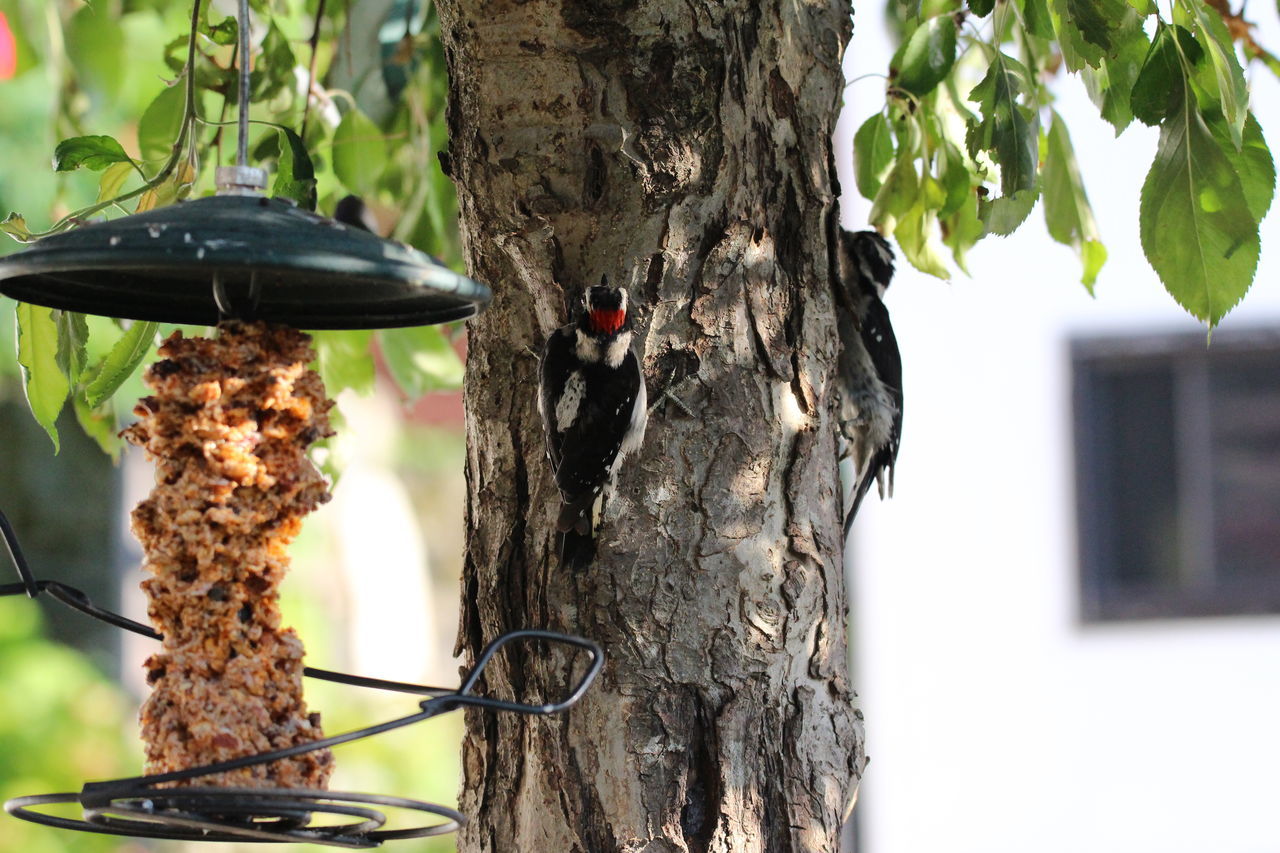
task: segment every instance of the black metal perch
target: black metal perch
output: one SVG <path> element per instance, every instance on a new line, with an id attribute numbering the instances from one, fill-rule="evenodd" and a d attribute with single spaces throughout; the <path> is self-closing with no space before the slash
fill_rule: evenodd
<path id="1" fill-rule="evenodd" d="M 500 636 L 486 647 L 458 689 L 445 688 L 369 678 L 309 667 L 303 671 L 306 676 L 355 686 L 428 696 L 413 714 L 313 742 L 180 771 L 85 784 L 81 791 L 23 796 L 9 799 L 3 807 L 12 816 L 54 827 L 105 834 L 193 841 L 302 842 L 352 848 L 376 847 L 384 841 L 440 835 L 458 830 L 466 818 L 454 809 L 442 805 L 393 796 L 300 789 L 219 788 L 200 787 L 164 788 L 159 786 L 282 759 L 354 741 L 407 726 L 465 706 L 534 715 L 555 714 L 576 704 L 597 676 L 604 663 L 603 649 L 589 640 L 544 630 L 517 630 Z M 475 694 L 488 663 L 501 648 L 520 640 L 539 640 L 583 650 L 590 658 L 585 672 L 564 698 L 554 703 L 528 704 Z M 93 604 L 83 592 L 71 586 L 34 577 L 7 517 L 0 511 L 0 534 L 19 574 L 20 582 L 0 585 L 0 596 L 22 595 L 35 598 L 44 593 L 78 611 L 115 626 L 157 640 L 161 636 L 151 628 Z M 416 827 L 384 829 L 388 817 L 381 809 L 396 809 L 437 816 L 443 820 Z M 84 818 L 69 818 L 38 811 L 41 806 L 79 804 Z M 328 817 L 342 822 L 317 823 Z"/>

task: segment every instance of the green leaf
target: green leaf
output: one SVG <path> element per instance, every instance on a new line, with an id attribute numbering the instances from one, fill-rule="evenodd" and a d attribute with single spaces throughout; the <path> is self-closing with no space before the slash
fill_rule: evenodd
<path id="1" fill-rule="evenodd" d="M 981 122 L 969 123 L 966 140 L 970 155 L 976 158 L 980 151 L 988 152 L 1001 171 L 1001 192 L 1006 197 L 1035 187 L 1038 160 L 1038 115 L 1034 110 L 1018 103 L 1018 97 L 1024 90 L 1028 76 L 1024 66 L 1002 53 L 996 53 L 983 80 L 970 92 L 970 98 L 980 105 Z"/>
<path id="2" fill-rule="evenodd" d="M 74 137 L 62 140 L 56 147 L 53 159 L 53 167 L 56 172 L 71 171 L 83 167 L 96 171 L 101 170 L 115 163 L 132 161 L 118 141 L 112 137 L 104 135 Z"/>
<path id="3" fill-rule="evenodd" d="M 251 101 L 257 103 L 269 101 L 293 85 L 296 60 L 288 40 L 273 19 L 263 40 L 261 57 L 254 65 L 254 69 L 251 73 Z"/>
<path id="4" fill-rule="evenodd" d="M 1021 0 L 1027 32 L 1040 38 L 1047 39 L 1055 38 L 1052 18 L 1046 0 Z"/>
<path id="5" fill-rule="evenodd" d="M 317 203 L 316 180 L 311 158 L 302 139 L 291 129 L 282 127 L 278 129 L 287 144 L 281 145 L 277 165 L 277 173 L 272 190 L 273 195 L 291 198 L 305 209 L 314 211 Z"/>
<path id="6" fill-rule="evenodd" d="M 1065 0 L 1065 6 L 1070 20 L 1079 30 L 1081 35 L 1085 41 L 1100 48 L 1103 53 L 1108 53 L 1113 50 L 1118 35 L 1123 27 L 1126 16 L 1133 11 L 1124 0 Z"/>
<path id="7" fill-rule="evenodd" d="M 1047 0 L 1050 13 L 1064 63 L 1070 71 L 1079 71 L 1086 67 L 1098 68 L 1105 52 L 1099 46 L 1087 39 L 1074 17 L 1070 0 Z"/>
<path id="8" fill-rule="evenodd" d="M 1099 273 L 1106 261 L 1108 256 L 1105 246 L 1101 242 L 1094 240 L 1086 240 L 1080 248 L 1082 264 L 1082 282 L 1090 293 L 1094 294 L 1094 287 Z"/>
<path id="9" fill-rule="evenodd" d="M 138 123 L 138 142 L 141 159 L 145 162 L 158 164 L 167 159 L 171 153 L 181 131 L 185 107 L 185 81 L 180 77 L 176 82 L 161 90 L 144 111 Z"/>
<path id="10" fill-rule="evenodd" d="M 440 172 L 438 162 L 434 162 L 426 172 L 428 188 L 425 207 L 430 228 L 418 243 L 408 238 L 408 234 L 398 226 L 394 236 L 414 245 L 419 245 L 446 259 L 459 258 L 459 248 L 457 244 L 457 193 L 454 184 Z M 443 151 L 448 148 L 448 133 L 443 109 L 430 121 L 429 130 L 432 150 Z"/>
<path id="11" fill-rule="evenodd" d="M 937 142 L 939 165 L 939 180 L 945 192 L 945 199 L 938 212 L 939 218 L 946 218 L 958 210 L 964 204 L 973 198 L 973 177 L 968 164 L 959 148 L 948 139 L 943 138 Z"/>
<path id="12" fill-rule="evenodd" d="M 429 391 L 455 389 L 461 386 L 464 370 L 462 363 L 448 340 L 437 326 L 414 327 L 380 330 L 378 336 L 381 348 L 390 372 L 403 393 L 412 401 Z"/>
<path id="13" fill-rule="evenodd" d="M 1070 71 L 1079 71 L 1086 67 L 1099 68 L 1104 59 L 1115 56 L 1125 42 L 1143 29 L 1145 17 L 1137 13 L 1131 4 L 1123 0 L 1047 0 L 1056 35 L 1064 62 Z"/>
<path id="14" fill-rule="evenodd" d="M 855 171 L 855 179 L 858 190 L 866 199 L 874 199 L 882 184 L 894 159 L 894 144 L 888 120 L 883 113 L 876 113 L 861 125 L 855 134 L 853 151 Z"/>
<path id="15" fill-rule="evenodd" d="M 148 189 L 138 197 L 136 212 L 140 213 L 157 208 L 168 206 L 188 195 L 193 187 L 196 176 L 194 168 L 190 162 L 184 160 L 179 162 L 171 175 L 160 183 Z"/>
<path id="16" fill-rule="evenodd" d="M 386 162 L 386 141 L 380 129 L 357 108 L 352 108 L 345 115 L 335 131 L 332 147 L 333 171 L 349 192 L 358 195 L 373 195 Z"/>
<path id="17" fill-rule="evenodd" d="M 1127 127 L 1134 117 L 1130 103 L 1130 96 L 1150 46 L 1150 41 L 1141 28 L 1135 28 L 1119 43 L 1115 53 L 1104 58 L 1097 69 L 1085 67 L 1082 73 L 1089 94 L 1104 119 L 1114 126 L 1117 135 Z"/>
<path id="18" fill-rule="evenodd" d="M 1009 196 L 980 200 L 978 205 L 980 218 L 986 229 L 985 233 L 1006 236 L 1013 233 L 1029 216 L 1039 196 L 1038 186 L 1028 190 L 1022 190 Z"/>
<path id="19" fill-rule="evenodd" d="M 1271 205 L 1275 190 L 1276 168 L 1260 126 L 1251 112 L 1247 114 L 1242 136 L 1242 142 L 1238 150 L 1233 146 L 1225 121 L 1220 117 L 1206 118 L 1207 125 L 1239 177 L 1249 211 L 1255 220 L 1261 222 Z"/>
<path id="20" fill-rule="evenodd" d="M 1083 184 L 1066 125 L 1056 111 L 1051 111 L 1052 120 L 1047 138 L 1045 161 L 1042 173 L 1042 188 L 1046 226 L 1051 237 L 1058 242 L 1075 247 L 1085 261 L 1084 282 L 1091 292 L 1098 270 L 1090 267 L 1090 261 L 1098 261 L 1099 233 Z M 1087 260 L 1084 255 L 1086 242 L 1096 244 Z M 1105 261 L 1105 248 L 1100 258 Z"/>
<path id="21" fill-rule="evenodd" d="M 77 83 L 89 92 L 95 101 L 102 105 L 112 104 L 119 100 L 121 86 L 125 79 L 126 59 L 124 53 L 126 42 L 125 33 L 118 14 L 107 9 L 108 4 L 98 4 L 97 7 L 84 6 L 72 16 L 65 29 L 66 54 L 75 68 Z"/>
<path id="22" fill-rule="evenodd" d="M 950 273 L 939 251 L 939 233 L 936 211 L 928 210 L 922 205 L 914 205 L 897 222 L 894 235 L 905 258 L 914 266 L 921 271 L 944 280 L 950 279 Z"/>
<path id="23" fill-rule="evenodd" d="M 955 212 L 940 221 L 943 242 L 950 248 L 956 263 L 961 269 L 968 273 L 966 256 L 968 251 L 985 235 L 986 229 L 979 216 L 976 196 L 971 192 L 964 203 L 959 206 Z"/>
<path id="24" fill-rule="evenodd" d="M 1134 116 L 1148 125 L 1157 125 L 1169 114 L 1179 109 L 1186 86 L 1186 75 L 1179 54 L 1180 47 L 1187 60 L 1194 65 L 1203 57 L 1203 51 L 1190 32 L 1180 26 L 1160 26 L 1144 60 L 1131 92 L 1130 105 Z"/>
<path id="25" fill-rule="evenodd" d="M 1260 247 L 1258 229 L 1234 166 L 1203 121 L 1189 87 L 1183 86 L 1181 100 L 1163 122 L 1156 157 L 1142 188 L 1140 207 L 1140 238 L 1146 256 L 1175 300 L 1193 315 L 1213 327 L 1246 294 L 1255 273 Z"/>
<path id="26" fill-rule="evenodd" d="M 45 430 L 53 442 L 56 454 L 60 445 L 55 423 L 70 389 L 68 381 L 58 364 L 58 328 L 52 309 L 20 302 L 17 306 L 18 348 L 18 361 L 22 368 L 24 390 L 31 411 L 35 419 Z"/>
<path id="27" fill-rule="evenodd" d="M 894 235 L 905 258 L 920 271 L 947 280 L 951 275 L 941 255 L 940 232 L 937 213 L 945 202 L 947 193 L 942 184 L 931 175 L 925 174 L 921 179 L 911 204 L 897 219 L 894 229 Z"/>
<path id="28" fill-rule="evenodd" d="M 238 37 L 238 29 L 237 18 L 228 16 L 216 24 L 212 24 L 208 27 L 207 34 L 214 43 L 225 46 L 236 44 Z"/>
<path id="29" fill-rule="evenodd" d="M 94 409 L 89 407 L 82 394 L 74 394 L 72 397 L 73 409 L 78 422 L 83 431 L 98 444 L 101 449 L 115 462 L 119 461 L 123 447 L 123 441 L 119 437 L 114 410 L 109 401 L 101 407 Z"/>
<path id="30" fill-rule="evenodd" d="M 1226 120 L 1231 140 L 1235 148 L 1240 148 L 1248 106 L 1248 91 L 1242 69 L 1237 59 L 1231 35 L 1221 17 L 1217 12 L 1208 8 L 1199 0 L 1191 4 L 1201 39 L 1208 47 L 1208 52 L 1214 72 L 1219 105 Z"/>
<path id="31" fill-rule="evenodd" d="M 896 229 L 897 218 L 905 214 L 913 205 L 919 189 L 919 179 L 910 145 L 904 144 L 899 147 L 895 163 L 875 197 L 869 216 L 869 222 L 877 228 L 888 231 Z"/>
<path id="32" fill-rule="evenodd" d="M 970 10 L 974 15 L 981 16 L 985 16 L 989 14 L 993 11 L 995 4 L 995 0 L 969 0 L 968 5 Z"/>
<path id="33" fill-rule="evenodd" d="M 915 29 L 899 50 L 891 66 L 898 70 L 892 84 L 919 97 L 933 90 L 941 80 L 945 78 L 955 61 L 957 29 L 954 20 L 949 14 L 931 18 Z"/>
<path id="34" fill-rule="evenodd" d="M 84 315 L 89 334 L 86 343 L 86 351 L 87 363 L 94 363 L 104 358 L 109 351 L 124 333 L 115 320 L 97 315 Z"/>
<path id="35" fill-rule="evenodd" d="M 11 212 L 3 221 L 0 221 L 0 230 L 9 235 L 19 242 L 25 243 L 29 242 L 33 239 L 30 231 L 26 224 L 24 217 L 15 212 Z"/>
<path id="36" fill-rule="evenodd" d="M 155 342 L 157 323 L 135 321 L 110 351 L 104 359 L 89 370 L 84 377 L 84 395 L 86 403 L 91 409 L 95 409 L 114 394 L 117 389 L 128 379 L 150 352 Z"/>
<path id="37" fill-rule="evenodd" d="M 120 193 L 124 183 L 135 170 L 132 162 L 120 162 L 108 166 L 103 172 L 99 182 L 98 202 L 108 201 L 117 197 Z"/>
<path id="38" fill-rule="evenodd" d="M 185 68 L 189 38 L 186 33 L 175 38 L 166 45 L 163 52 L 163 59 L 168 68 L 176 75 L 182 74 Z"/>
<path id="39" fill-rule="evenodd" d="M 86 365 L 86 343 L 90 332 L 84 315 L 73 311 L 54 310 L 53 314 L 57 327 L 58 338 L 57 361 L 59 367 L 73 386 L 77 382 Z"/>
<path id="40" fill-rule="evenodd" d="M 369 350 L 372 330 L 328 330 L 310 332 L 317 357 L 316 368 L 320 374 L 330 398 L 337 396 L 343 389 L 350 388 L 363 396 L 373 392 L 375 380 L 375 365 Z"/>

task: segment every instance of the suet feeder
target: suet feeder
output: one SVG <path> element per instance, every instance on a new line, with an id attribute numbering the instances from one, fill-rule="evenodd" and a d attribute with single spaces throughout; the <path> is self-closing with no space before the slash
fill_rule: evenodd
<path id="1" fill-rule="evenodd" d="M 247 111 L 241 108 L 238 165 L 217 169 L 218 194 L 44 238 L 25 251 L 0 260 L 0 293 L 21 301 L 63 310 L 136 320 L 212 326 L 227 322 L 318 329 L 364 329 L 433 324 L 465 319 L 489 301 L 489 290 L 418 251 L 263 195 L 266 173 L 246 166 Z M 17 797 L 4 804 L 10 815 L 51 826 L 113 835 L 208 841 L 305 842 L 352 848 L 375 847 L 385 841 L 450 833 L 464 823 L 464 816 L 445 806 L 394 796 L 345 793 L 278 783 L 264 768 L 305 761 L 328 772 L 328 748 L 392 730 L 462 707 L 531 714 L 556 714 L 578 701 L 604 664 L 601 648 L 586 639 L 527 629 L 503 635 L 487 646 L 458 689 L 440 688 L 360 677 L 300 666 L 301 646 L 288 636 L 277 644 L 291 648 L 290 672 L 351 685 L 425 696 L 413 714 L 348 733 L 294 742 L 284 748 L 242 749 L 233 758 L 185 761 L 146 776 L 85 784 L 81 791 Z M 253 512 L 274 501 L 281 515 L 248 523 L 235 515 L 247 509 L 203 501 L 203 488 L 167 492 L 164 500 L 198 504 L 196 519 L 216 517 L 249 532 L 274 525 L 297 531 L 286 504 L 298 493 L 279 489 L 270 464 L 247 454 L 289 432 L 278 424 L 293 417 L 297 439 L 291 451 L 303 467 L 305 446 L 327 427 L 323 394 L 276 399 L 309 383 L 304 364 L 260 371 L 270 403 L 250 415 L 234 408 L 230 389 L 260 382 L 224 370 L 224 381 L 181 387 L 182 398 L 146 397 L 135 411 L 145 420 L 165 409 L 187 411 L 195 389 L 210 396 L 219 412 L 218 394 L 241 421 L 211 424 L 234 438 L 224 444 L 235 458 L 214 460 L 217 476 L 235 466 L 260 465 L 243 488 L 255 488 Z M 291 534 L 256 545 L 261 564 L 247 583 L 211 581 L 196 570 L 196 563 L 226 575 L 246 574 L 227 554 L 225 536 L 198 560 L 183 553 L 161 572 L 149 551 L 151 615 L 176 613 L 169 627 L 181 626 L 195 613 L 227 611 L 261 633 L 275 630 L 274 598 L 260 606 L 252 596 L 255 587 L 277 582 L 287 561 L 278 554 Z M 478 690 L 485 668 L 503 646 L 529 641 L 557 644 L 590 658 L 581 677 L 558 701 L 528 704 L 484 695 Z M 75 588 L 33 576 L 13 530 L 0 513 L 0 532 L 21 581 L 0 586 L 0 595 L 48 595 L 90 616 L 158 641 L 163 633 L 98 607 Z M 153 424 L 130 438 L 147 447 L 166 473 L 149 502 L 172 482 L 185 482 L 189 468 L 213 464 L 186 446 L 168 458 L 156 448 L 173 437 Z M 152 368 L 150 380 L 155 389 L 184 369 L 178 354 Z M 247 26 L 240 26 L 241 105 L 248 102 Z M 164 669 L 165 652 L 148 662 L 149 680 L 173 679 Z M 410 826 L 388 826 L 387 809 L 417 813 Z M 138 517 L 146 502 L 135 513 L 135 526 L 169 533 L 175 525 Z M 203 472 L 227 500 L 241 485 Z M 166 725 L 210 727 L 217 721 L 170 720 L 178 707 L 170 705 Z M 311 507 L 327 495 L 312 469 L 300 476 L 312 478 Z M 78 803 L 80 817 L 56 815 L 48 807 Z M 218 663 L 230 671 L 238 646 Z M 235 785 L 238 774 L 247 774 L 253 785 Z M 240 0 L 240 21 L 247 21 L 247 2 Z M 219 734 L 244 748 L 246 740 Z M 253 435 L 235 433 L 243 422 Z"/>

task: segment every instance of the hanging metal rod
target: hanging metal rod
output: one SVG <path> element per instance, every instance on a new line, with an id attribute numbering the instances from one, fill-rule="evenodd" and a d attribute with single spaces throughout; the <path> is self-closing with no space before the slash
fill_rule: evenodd
<path id="1" fill-rule="evenodd" d="M 249 9 L 248 0 L 239 0 L 238 45 L 239 85 L 237 167 L 245 168 L 248 164 L 248 136 L 250 80 L 249 55 Z"/>

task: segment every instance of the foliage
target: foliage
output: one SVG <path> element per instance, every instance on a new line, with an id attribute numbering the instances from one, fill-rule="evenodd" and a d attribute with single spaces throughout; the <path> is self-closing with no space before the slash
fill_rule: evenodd
<path id="1" fill-rule="evenodd" d="M 0 79 L 0 97 L 26 114 L 28 126 L 51 112 L 52 189 L 14 193 L 25 207 L 10 199 L 6 170 L 30 172 L 34 154 L 25 148 L 11 153 L 0 167 L 0 211 L 20 209 L 0 221 L 0 230 L 23 243 L 99 218 L 121 216 L 212 192 L 214 167 L 234 161 L 237 107 L 237 21 L 220 15 L 209 0 L 194 5 L 108 0 L 88 5 L 70 0 L 0 0 L 12 61 Z M 274 173 L 270 193 L 327 212 L 347 193 L 360 194 L 384 221 L 395 221 L 393 236 L 460 267 L 455 191 L 435 158 L 445 141 L 445 75 L 435 12 L 419 0 L 370 0 L 357 4 L 255 0 L 251 5 L 251 108 L 250 163 Z M 117 421 L 133 404 L 118 407 L 115 398 L 130 400 L 139 392 L 138 370 L 154 359 L 154 344 L 176 326 L 104 320 L 0 300 L 0 328 L 17 324 L 18 363 L 32 413 L 58 447 L 55 419 L 69 400 L 83 428 L 111 454 L 118 454 Z M 403 332 L 325 332 L 316 336 L 318 365 L 332 396 L 347 387 L 370 390 L 376 347 L 406 398 L 460 383 L 461 367 L 446 335 L 436 327 Z M 37 230 L 42 205 L 53 215 L 50 228 Z M 36 89 L 42 71 L 60 85 Z M 6 357 L 0 371 L 13 370 Z"/>
<path id="2" fill-rule="evenodd" d="M 0 705 L 0 799 L 58 791 L 77 791 L 86 780 L 101 780 L 136 774 L 141 764 L 141 751 L 129 732 L 132 713 L 123 694 L 73 650 L 40 637 L 40 608 L 23 597 L 0 598 L 0 684 L 4 684 L 8 700 Z M 87 853 L 120 849 L 120 840 L 104 836 L 58 832 L 28 822 L 5 818 L 0 849 L 28 853 Z M 74 810 L 63 815 L 77 817 Z"/>
<path id="3" fill-rule="evenodd" d="M 902 28 L 901 45 L 890 63 L 885 107 L 860 125 L 853 144 L 858 191 L 873 202 L 871 224 L 895 235 L 906 258 L 919 269 L 946 278 L 950 272 L 941 250 L 944 245 L 962 270 L 967 250 L 987 234 L 1007 235 L 1022 224 L 1040 199 L 1049 235 L 1079 252 L 1083 284 L 1091 290 L 1107 257 L 1065 123 L 1053 108 L 1054 95 L 1048 84 L 1063 68 L 1080 76 L 1102 117 L 1120 133 L 1135 120 L 1161 128 L 1159 143 L 1139 201 L 1140 238 L 1148 260 L 1176 302 L 1211 328 L 1245 295 L 1253 279 L 1260 249 L 1259 225 L 1274 196 L 1275 168 L 1261 129 L 1249 109 L 1241 56 L 1254 58 L 1279 75 L 1280 62 L 1254 41 L 1250 26 L 1222 0 L 1173 0 L 1166 16 L 1149 0 L 967 0 L 889 0 Z"/>

